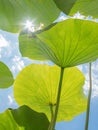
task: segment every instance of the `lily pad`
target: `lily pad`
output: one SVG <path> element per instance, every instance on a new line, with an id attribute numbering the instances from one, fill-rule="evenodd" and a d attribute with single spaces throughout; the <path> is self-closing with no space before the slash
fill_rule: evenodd
<path id="1" fill-rule="evenodd" d="M 7 66 L 2 62 L 0 62 L 0 88 L 6 88 L 10 87 L 13 83 L 14 81 L 13 76 L 11 72 Z"/>
<path id="2" fill-rule="evenodd" d="M 50 60 L 56 64 L 62 67 L 69 67 L 74 66 L 85 63 L 93 61 L 97 59 L 98 57 L 98 24 L 95 22 L 85 20 L 73 19 L 67 19 L 67 20 L 60 22 L 54 26 L 50 29 L 34 36 L 31 35 L 33 34 L 21 34 L 19 38 L 20 45 L 19 45 L 22 56 L 37 60 Z"/>
<path id="3" fill-rule="evenodd" d="M 38 112 L 42 112 L 46 114 L 49 120 L 51 120 L 51 114 L 50 107 L 52 106 L 53 111 L 54 111 L 56 103 L 56 99 L 57 95 L 59 81 L 60 69 L 58 66 L 54 66 L 42 65 L 31 64 L 22 70 L 17 77 L 14 84 L 14 94 L 15 98 L 19 105 L 23 105 L 24 104 L 28 106 L 32 109 Z M 68 120 L 70 120 L 75 116 L 85 111 L 86 111 L 86 98 L 84 94 L 83 93 L 83 87 L 85 79 L 82 73 L 82 72 L 75 67 L 71 67 L 73 68 L 68 68 L 64 70 L 64 75 L 62 89 L 60 103 L 59 111 L 57 121 Z"/>

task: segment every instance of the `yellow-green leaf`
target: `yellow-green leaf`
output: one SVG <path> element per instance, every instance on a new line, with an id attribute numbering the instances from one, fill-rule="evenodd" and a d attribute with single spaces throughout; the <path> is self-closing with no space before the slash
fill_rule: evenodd
<path id="1" fill-rule="evenodd" d="M 26 130 L 22 127 L 18 126 L 18 125 L 15 121 L 11 112 L 11 110 L 7 110 L 3 113 L 0 113 L 0 130 Z"/>
<path id="2" fill-rule="evenodd" d="M 0 88 L 5 88 L 10 87 L 13 83 L 14 81 L 13 76 L 11 72 L 7 66 L 2 62 L 0 62 Z"/>
<path id="3" fill-rule="evenodd" d="M 98 24 L 94 22 L 85 20 L 73 19 L 67 19 L 67 20 L 60 22 L 47 31 L 45 31 L 41 33 L 34 36 L 33 36 L 30 34 L 21 34 L 19 38 L 20 44 L 20 51 L 22 55 L 23 56 L 28 57 L 32 59 L 46 60 L 50 60 L 56 64 L 63 67 L 67 67 L 74 66 L 85 63 L 90 62 L 97 59 L 98 57 Z"/>
<path id="4" fill-rule="evenodd" d="M 38 112 L 42 112 L 46 114 L 49 120 L 50 120 L 51 116 L 50 108 L 52 104 L 53 110 L 55 107 L 56 103 L 56 99 L 57 95 L 60 72 L 60 68 L 56 66 L 41 65 L 31 64 L 22 70 L 17 77 L 14 84 L 14 93 L 16 101 L 20 104 L 18 105 L 23 105 L 23 104 L 27 105 L 34 110 Z M 65 120 L 69 120 L 73 118 L 75 116 L 86 110 L 86 99 L 83 93 L 83 87 L 85 78 L 84 77 L 82 73 L 75 67 L 71 68 L 69 68 L 64 70 L 64 75 L 62 89 L 60 103 L 59 111 L 57 121 Z"/>

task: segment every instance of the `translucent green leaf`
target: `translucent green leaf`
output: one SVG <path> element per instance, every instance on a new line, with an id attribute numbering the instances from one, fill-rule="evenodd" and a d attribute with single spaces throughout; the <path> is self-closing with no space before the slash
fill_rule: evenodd
<path id="1" fill-rule="evenodd" d="M 54 1 L 59 9 L 65 13 L 66 14 L 72 15 L 76 13 L 76 12 L 80 12 L 82 14 L 86 16 L 92 16 L 98 18 L 98 0 L 54 0 Z"/>
<path id="2" fill-rule="evenodd" d="M 28 34 L 22 34 L 24 35 L 20 35 L 19 40 L 20 41 L 19 46 L 20 51 L 22 55 L 22 56 L 32 58 L 30 59 L 41 60 L 46 60 L 50 58 L 51 57 L 47 55 L 51 52 L 52 53 L 48 46 L 44 43 L 39 40 L 36 36 L 33 37 Z M 52 60 L 52 57 L 51 58 Z"/>
<path id="3" fill-rule="evenodd" d="M 42 113 L 38 113 L 29 108 L 30 107 L 25 106 L 21 106 L 20 108 L 13 110 L 7 110 L 3 113 L 0 114 L 0 130 L 34 130 L 32 129 L 37 130 L 48 130 L 49 122 L 46 116 L 44 116 L 46 115 Z"/>
<path id="4" fill-rule="evenodd" d="M 94 18 L 98 18 L 98 0 L 77 0 L 77 1 L 74 5 L 70 13 L 70 15 L 72 15 L 78 11 L 82 14 L 86 16 L 93 16 Z"/>
<path id="5" fill-rule="evenodd" d="M 85 20 L 73 19 L 68 19 L 57 24 L 53 27 L 47 31 L 45 31 L 41 33 L 36 35 L 37 36 L 33 36 L 30 34 L 25 35 L 27 34 L 20 35 L 19 39 L 20 43 L 20 51 L 22 55 L 23 56 L 28 57 L 32 59 L 46 60 L 50 60 L 56 64 L 63 67 L 67 67 L 74 66 L 92 61 L 97 59 L 98 57 L 98 24 L 94 22 Z"/>
<path id="6" fill-rule="evenodd" d="M 13 83 L 14 81 L 13 76 L 11 72 L 7 66 L 2 62 L 0 62 L 0 88 L 5 88 L 10 87 Z"/>
<path id="7" fill-rule="evenodd" d="M 20 104 L 18 105 L 23 105 L 23 104 L 27 105 L 34 110 L 38 112 L 42 112 L 46 114 L 49 120 L 50 120 L 51 116 L 50 107 L 52 106 L 53 111 L 54 110 L 56 103 L 57 92 L 59 80 L 60 70 L 60 68 L 56 66 L 41 65 L 31 64 L 22 70 L 17 77 L 14 84 L 14 94 L 16 101 Z M 83 75 L 77 68 L 73 67 L 74 68 L 69 68 L 64 70 L 64 76 L 62 89 L 60 103 L 59 111 L 58 116 L 58 121 L 65 120 L 69 120 L 73 118 L 75 116 L 86 110 L 86 99 L 83 93 L 82 86 L 83 88 L 85 78 L 84 77 Z"/>
<path id="8" fill-rule="evenodd" d="M 7 31 L 16 32 L 14 33 L 19 32 L 19 31 L 23 26 L 23 24 L 27 21 L 25 20 L 30 20 L 35 24 L 33 25 L 38 27 L 40 24 L 44 24 L 44 26 L 46 26 L 53 22 L 58 17 L 60 12 L 59 9 L 58 9 L 53 1 L 54 0 L 0 0 L 0 28 Z"/>
<path id="9" fill-rule="evenodd" d="M 3 113 L 0 113 L 0 130 L 26 130 L 22 127 L 18 126 L 18 125 L 15 121 L 12 115 L 11 110 L 7 110 Z"/>

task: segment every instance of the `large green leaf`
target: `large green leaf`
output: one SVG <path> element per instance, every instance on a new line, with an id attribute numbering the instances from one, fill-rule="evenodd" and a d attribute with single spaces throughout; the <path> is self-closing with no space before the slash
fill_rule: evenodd
<path id="1" fill-rule="evenodd" d="M 96 18 L 98 18 L 98 0 L 77 0 L 77 1 L 73 7 L 70 13 L 72 15 L 78 11 L 82 14 L 86 16 L 92 16 Z"/>
<path id="2" fill-rule="evenodd" d="M 54 110 L 55 107 L 57 94 L 59 79 L 60 72 L 60 68 L 56 66 L 41 65 L 31 64 L 22 70 L 17 77 L 14 84 L 14 94 L 16 101 L 20 104 L 18 105 L 23 105 L 23 104 L 27 105 L 34 110 L 39 111 L 37 112 L 42 112 L 46 114 L 49 120 L 50 120 L 51 116 L 50 107 L 52 106 Z M 60 104 L 58 116 L 58 121 L 65 120 L 69 120 L 73 118 L 75 116 L 86 110 L 86 99 L 83 93 L 82 86 L 83 88 L 84 80 L 85 80 L 83 75 L 77 68 L 73 67 L 74 68 L 67 68 L 64 70 L 64 74 L 62 90 L 61 95 Z"/>
<path id="3" fill-rule="evenodd" d="M 68 19 L 57 24 L 53 27 L 47 31 L 45 31 L 35 36 L 31 36 L 30 34 L 25 35 L 27 34 L 20 35 L 19 39 L 20 43 L 20 51 L 22 55 L 23 56 L 28 57 L 32 59 L 46 60 L 50 60 L 54 62 L 56 64 L 63 67 L 67 67 L 74 66 L 92 61 L 97 59 L 98 57 L 98 24 L 94 22 L 85 20 L 73 19 Z"/>
<path id="4" fill-rule="evenodd" d="M 35 26 L 39 26 L 39 24 L 43 23 L 45 27 L 46 26 L 53 22 L 59 15 L 60 12 L 59 9 L 58 9 L 53 1 L 54 0 L 0 0 L 0 28 L 7 31 L 16 32 L 14 33 L 19 32 L 19 31 L 22 27 L 22 24 L 26 22 L 26 20 L 30 20 L 33 21 L 34 25 Z"/>
<path id="5" fill-rule="evenodd" d="M 2 62 L 0 62 L 0 88 L 5 88 L 10 87 L 13 83 L 14 81 L 13 76 L 11 72 L 7 66 Z"/>
<path id="6" fill-rule="evenodd" d="M 59 9 L 61 9 L 61 11 L 62 11 L 66 14 L 72 15 L 79 11 L 80 13 L 86 16 L 92 16 L 97 18 L 98 16 L 98 0 L 54 0 L 54 1 Z"/>
<path id="7" fill-rule="evenodd" d="M 13 116 L 15 120 L 18 124 L 18 125 L 22 127 L 22 126 L 25 127 L 25 130 L 48 130 L 49 124 L 49 122 L 45 114 L 36 112 L 29 108 L 30 107 L 25 106 L 21 106 L 19 109 L 13 110 L 11 111 Z"/>
<path id="8" fill-rule="evenodd" d="M 20 108 L 13 110 L 7 110 L 3 113 L 0 114 L 0 130 L 34 130 L 32 129 L 37 130 L 48 130 L 49 122 L 46 116 L 44 116 L 46 115 L 42 113 L 38 113 L 29 108 L 30 107 L 25 106 L 21 106 Z"/>

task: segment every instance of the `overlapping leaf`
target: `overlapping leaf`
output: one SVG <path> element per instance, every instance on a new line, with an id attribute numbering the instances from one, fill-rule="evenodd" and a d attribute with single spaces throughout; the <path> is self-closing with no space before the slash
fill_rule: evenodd
<path id="1" fill-rule="evenodd" d="M 7 110 L 3 113 L 0 113 L 0 130 L 26 130 L 22 127 L 18 126 L 18 125 L 15 121 L 12 115 L 11 110 Z"/>
<path id="2" fill-rule="evenodd" d="M 61 11 L 62 11 L 66 14 L 72 15 L 78 12 L 79 12 L 84 15 L 87 16 L 92 16 L 98 18 L 98 0 L 54 0 L 54 1 L 59 9 L 61 9 Z"/>
<path id="3" fill-rule="evenodd" d="M 20 51 L 22 55 L 23 56 L 28 57 L 32 59 L 46 60 L 50 60 L 54 62 L 56 64 L 63 67 L 67 67 L 74 66 L 92 61 L 97 59 L 98 57 L 98 24 L 94 22 L 84 20 L 74 19 L 68 19 L 57 24 L 53 27 L 47 31 L 41 32 L 43 33 L 37 34 L 34 38 L 34 36 L 27 34 L 29 35 L 24 34 L 19 36 L 20 46 Z"/>
<path id="4" fill-rule="evenodd" d="M 45 25 L 43 26 L 46 26 L 53 22 L 59 15 L 60 12 L 59 9 L 58 9 L 53 1 L 54 0 L 0 0 L 0 28 L 7 31 L 16 32 L 14 33 L 19 32 L 19 31 L 22 27 L 23 23 L 27 22 L 26 21 L 26 20 L 30 20 L 33 21 L 34 25 L 35 26 L 39 26 L 41 23 Z"/>
<path id="5" fill-rule="evenodd" d="M 11 72 L 7 66 L 2 62 L 0 62 L 0 88 L 5 88 L 9 87 L 13 84 L 14 78 L 13 80 L 13 76 Z"/>
<path id="6" fill-rule="evenodd" d="M 31 129 L 38 130 L 48 130 L 49 122 L 46 116 L 44 116 L 46 115 L 42 113 L 38 113 L 29 108 L 30 107 L 25 106 L 21 106 L 20 108 L 13 110 L 7 110 L 3 113 L 0 114 L 0 130 L 33 130 Z"/>
<path id="7" fill-rule="evenodd" d="M 65 13 L 65 14 L 69 14 L 72 8 L 75 4 L 77 0 L 54 0 L 54 1 L 59 9 Z"/>
<path id="8" fill-rule="evenodd" d="M 70 13 L 72 15 L 78 11 L 82 14 L 86 16 L 91 16 L 95 18 L 98 18 L 98 0 L 77 0 Z"/>
<path id="9" fill-rule="evenodd" d="M 30 64 L 32 65 L 30 65 L 23 69 L 17 77 L 14 86 L 14 93 L 16 101 L 20 104 L 18 105 L 23 105 L 23 104 L 27 105 L 34 110 L 39 111 L 37 112 L 42 112 L 46 114 L 49 120 L 50 120 L 51 116 L 50 108 L 52 104 L 53 111 L 54 109 L 56 104 L 56 100 L 58 87 L 60 71 L 60 68 L 56 66 L 40 65 Z M 83 93 L 82 86 L 83 88 L 84 80 L 85 80 L 83 75 L 77 68 L 73 67 L 74 68 L 69 68 L 64 70 L 64 74 L 62 90 L 61 95 L 59 111 L 58 116 L 58 121 L 65 120 L 69 120 L 71 119 L 78 114 L 85 111 L 86 109 L 86 99 Z"/>

